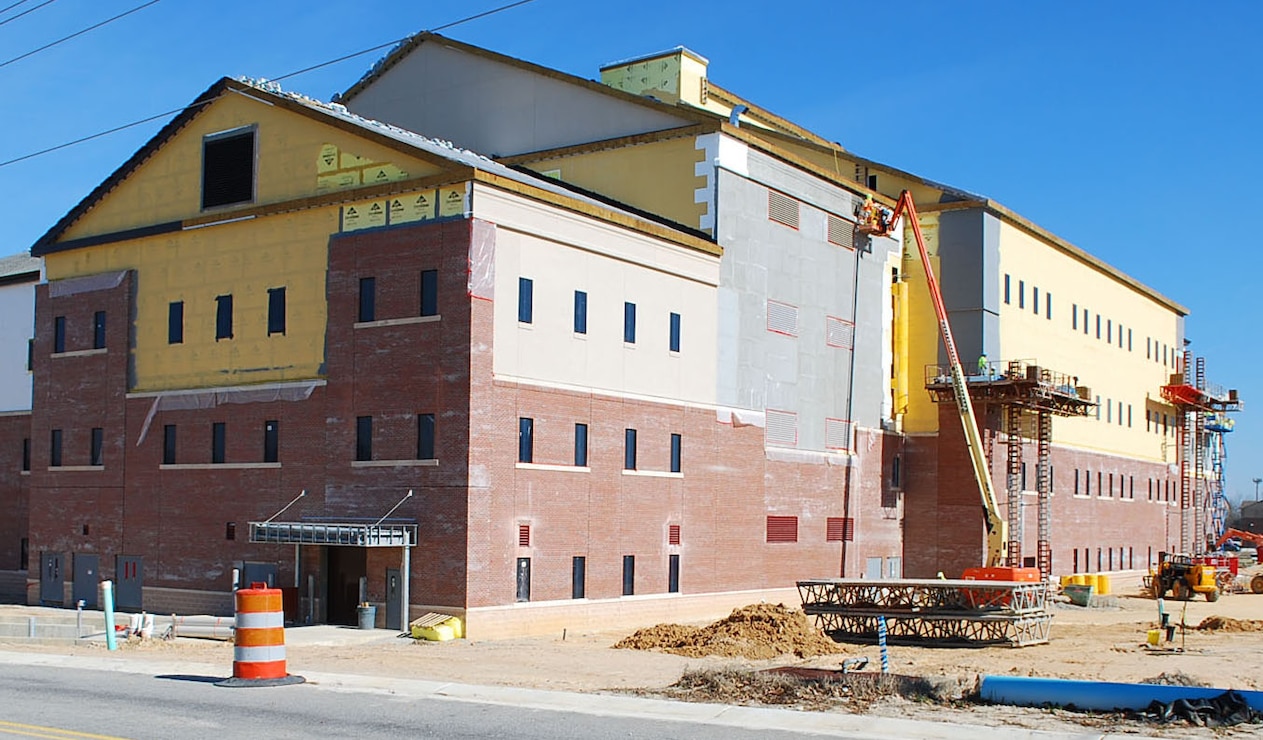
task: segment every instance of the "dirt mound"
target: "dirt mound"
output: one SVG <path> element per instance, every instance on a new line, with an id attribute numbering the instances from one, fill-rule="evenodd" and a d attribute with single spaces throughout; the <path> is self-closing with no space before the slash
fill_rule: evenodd
<path id="1" fill-rule="evenodd" d="M 720 656 L 764 660 L 790 653 L 801 658 L 844 652 L 844 648 L 828 638 L 810 623 L 802 611 L 792 611 L 781 604 L 756 604 L 734 610 L 728 617 L 702 628 L 673 624 L 663 624 L 639 630 L 613 646 L 620 649 L 655 650 L 690 657 Z"/>
<path id="2" fill-rule="evenodd" d="M 1197 687 L 1208 687 L 1208 684 L 1180 671 L 1164 672 L 1156 676 L 1139 681 L 1138 683 L 1174 686 Z"/>
<path id="3" fill-rule="evenodd" d="M 1263 632 L 1263 620 L 1243 620 L 1218 616 L 1211 616 L 1202 620 L 1196 629 L 1207 631 L 1246 632 Z"/>

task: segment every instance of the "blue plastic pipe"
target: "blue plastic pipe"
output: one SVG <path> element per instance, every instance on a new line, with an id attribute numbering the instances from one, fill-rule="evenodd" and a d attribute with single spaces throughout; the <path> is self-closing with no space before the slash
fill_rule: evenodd
<path id="1" fill-rule="evenodd" d="M 1206 699 L 1222 695 L 1228 689 L 1147 684 L 1118 683 L 1010 676 L 983 676 L 979 693 L 983 700 L 993 703 L 1036 707 L 1048 705 L 1098 711 L 1131 710 L 1145 709 L 1155 700 L 1166 703 L 1181 699 Z M 1263 691 L 1238 690 L 1252 709 L 1263 711 Z"/>
<path id="2" fill-rule="evenodd" d="M 105 617 L 105 622 L 106 642 L 108 650 L 112 651 L 117 649 L 114 620 L 114 607 L 113 584 L 111 580 L 105 580 L 102 584 L 102 595 Z"/>

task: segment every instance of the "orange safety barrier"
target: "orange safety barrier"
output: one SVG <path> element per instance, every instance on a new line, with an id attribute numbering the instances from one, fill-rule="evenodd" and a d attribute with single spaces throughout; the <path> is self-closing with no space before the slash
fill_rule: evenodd
<path id="1" fill-rule="evenodd" d="M 284 633 L 284 618 L 281 589 L 267 588 L 266 583 L 252 583 L 250 588 L 238 589 L 235 594 L 236 620 L 233 677 L 239 679 L 256 680 L 281 679 L 287 676 Z"/>

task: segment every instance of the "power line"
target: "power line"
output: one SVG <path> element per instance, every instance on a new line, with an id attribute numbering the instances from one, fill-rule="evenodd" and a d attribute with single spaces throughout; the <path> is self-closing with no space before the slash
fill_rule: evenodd
<path id="1" fill-rule="evenodd" d="M 218 97 L 167 111 L 54 146 L 5 161 L 0 162 L 0 168 L 28 160 L 131 128 L 196 107 L 206 105 L 219 98 Z M 382 44 L 274 78 L 274 82 L 283 80 L 333 64 L 367 54 L 409 40 L 411 36 Z M 430 30 L 434 32 L 446 29 L 533 2 L 535 0 L 518 0 L 518 1 L 454 21 Z M 152 5 L 160 0 L 154 0 L 147 5 Z M 137 8 L 129 13 L 142 8 Z"/>
<path id="2" fill-rule="evenodd" d="M 150 1 L 125 12 L 52 42 L 36 49 L 0 63 L 0 68 L 21 60 L 65 42 L 127 16 L 155 4 L 161 0 L 150 0 Z M 54 0 L 47 0 L 46 4 Z"/>
<path id="3" fill-rule="evenodd" d="M 0 22 L 1 26 L 26 15 L 54 2 L 56 0 L 46 0 L 46 1 L 32 8 L 26 10 Z M 22 0 L 1 10 L 0 13 L 6 12 L 23 4 L 29 0 Z"/>
<path id="4" fill-rule="evenodd" d="M 0 9 L 0 13 L 6 12 L 26 3 L 29 0 L 20 0 L 13 4 L 2 9 Z"/>

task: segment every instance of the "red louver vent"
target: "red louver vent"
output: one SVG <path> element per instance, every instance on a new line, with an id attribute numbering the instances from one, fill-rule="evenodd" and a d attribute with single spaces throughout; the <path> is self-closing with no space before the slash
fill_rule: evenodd
<path id="1" fill-rule="evenodd" d="M 829 517 L 826 521 L 826 541 L 854 541 L 854 519 L 849 517 L 845 518 L 839 517 Z"/>
<path id="2" fill-rule="evenodd" d="M 798 542 L 798 518 L 793 516 L 768 516 L 766 522 L 766 541 L 770 543 L 783 542 Z"/>
<path id="3" fill-rule="evenodd" d="M 518 525 L 518 543 L 520 547 L 530 547 L 530 525 Z"/>
<path id="4" fill-rule="evenodd" d="M 680 525 L 669 525 L 668 534 L 668 545 L 680 545 Z"/>

